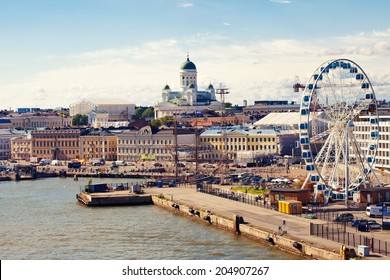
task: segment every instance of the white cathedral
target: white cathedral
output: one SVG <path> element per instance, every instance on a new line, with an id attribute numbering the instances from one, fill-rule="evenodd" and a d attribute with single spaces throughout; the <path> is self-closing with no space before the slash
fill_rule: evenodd
<path id="1" fill-rule="evenodd" d="M 163 88 L 162 97 L 162 102 L 155 105 L 155 118 L 161 118 L 165 116 L 172 116 L 175 114 L 192 113 L 206 109 L 217 111 L 221 111 L 221 102 L 216 100 L 216 93 L 212 83 L 203 91 L 198 91 L 197 76 L 197 70 L 195 64 L 189 60 L 189 56 L 187 54 L 187 59 L 181 66 L 179 75 L 180 77 L 180 91 L 172 91 L 168 84 Z"/>

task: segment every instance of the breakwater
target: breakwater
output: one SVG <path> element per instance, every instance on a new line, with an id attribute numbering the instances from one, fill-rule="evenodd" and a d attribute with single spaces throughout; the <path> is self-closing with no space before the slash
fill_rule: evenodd
<path id="1" fill-rule="evenodd" d="M 269 230 L 263 229 L 245 222 L 245 217 L 235 215 L 232 217 L 225 217 L 214 213 L 206 209 L 200 209 L 194 205 L 190 206 L 167 199 L 156 196 L 152 196 L 153 204 L 166 209 L 172 212 L 186 216 L 199 221 L 205 222 L 222 229 L 238 234 L 242 235 L 266 245 L 279 248 L 280 249 L 309 259 L 332 260 L 336 260 L 340 259 L 340 255 L 338 253 L 318 248 L 301 240 L 296 240 L 282 236 L 275 232 Z"/>

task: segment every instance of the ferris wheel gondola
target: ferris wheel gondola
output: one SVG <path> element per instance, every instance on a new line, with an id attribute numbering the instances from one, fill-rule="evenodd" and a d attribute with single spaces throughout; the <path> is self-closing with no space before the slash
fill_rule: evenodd
<path id="1" fill-rule="evenodd" d="M 336 59 L 324 63 L 317 68 L 309 79 L 302 94 L 300 106 L 300 135 L 299 140 L 308 175 L 303 188 L 311 181 L 314 185 L 315 200 L 321 192 L 325 205 L 331 197 L 334 200 L 345 200 L 364 185 L 370 185 L 373 179 L 377 179 L 372 168 L 375 161 L 378 146 L 379 134 L 379 121 L 376 98 L 371 82 L 361 67 L 349 59 Z M 364 133 L 356 133 L 355 123 L 361 122 L 359 117 L 363 114 L 367 114 L 369 120 Z"/>

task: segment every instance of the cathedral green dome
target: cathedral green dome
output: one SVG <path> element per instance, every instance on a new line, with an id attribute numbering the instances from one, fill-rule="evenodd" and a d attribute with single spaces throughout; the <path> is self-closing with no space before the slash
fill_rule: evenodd
<path id="1" fill-rule="evenodd" d="M 187 55 L 187 60 L 182 64 L 181 69 L 184 70 L 196 70 L 196 67 L 194 63 L 190 61 L 188 56 Z"/>

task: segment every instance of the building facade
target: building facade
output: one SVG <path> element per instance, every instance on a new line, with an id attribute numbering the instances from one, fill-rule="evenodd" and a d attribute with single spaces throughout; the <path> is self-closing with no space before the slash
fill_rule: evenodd
<path id="1" fill-rule="evenodd" d="M 131 161 L 153 160 L 158 161 L 169 161 L 174 162 L 176 151 L 184 157 L 187 151 L 194 148 L 196 140 L 195 132 L 191 131 L 176 131 L 173 129 L 164 129 L 160 130 L 156 133 L 153 133 L 149 125 L 138 130 L 132 131 L 128 131 L 123 133 L 117 134 L 118 141 L 117 145 L 118 147 L 117 151 L 118 160 Z M 176 132 L 178 136 L 174 136 Z"/>
<path id="2" fill-rule="evenodd" d="M 19 136 L 11 140 L 11 157 L 12 159 L 29 161 L 32 155 L 32 140 L 30 136 L 28 134 L 27 138 L 26 136 Z"/>
<path id="3" fill-rule="evenodd" d="M 0 129 L 0 160 L 7 160 L 12 158 L 11 148 L 12 144 L 12 139 L 20 137 L 25 138 L 27 134 L 23 131 L 19 131 L 10 129 Z M 23 150 L 22 148 L 21 153 Z"/>
<path id="4" fill-rule="evenodd" d="M 102 131 L 93 131 L 86 135 L 80 136 L 80 158 L 87 161 L 92 158 L 103 159 L 107 161 L 113 161 L 117 160 L 117 136 L 108 132 L 104 130 Z"/>
<path id="5" fill-rule="evenodd" d="M 69 125 L 69 119 L 60 116 L 46 115 L 26 115 L 22 114 L 20 115 L 14 116 L 10 118 L 12 125 L 13 128 L 22 129 L 26 129 L 47 128 L 60 128 Z"/>
<path id="6" fill-rule="evenodd" d="M 80 159 L 80 129 L 48 129 L 46 130 L 37 130 L 31 131 L 32 148 L 32 152 L 31 156 L 59 160 L 63 160 Z"/>
<path id="7" fill-rule="evenodd" d="M 358 142 L 363 142 L 360 147 L 364 147 L 368 148 L 364 142 L 369 140 L 371 136 L 371 132 L 375 131 L 379 128 L 378 139 L 378 143 L 376 149 L 376 155 L 374 165 L 376 169 L 390 170 L 390 114 L 379 114 L 379 125 L 373 125 L 370 120 L 373 118 L 368 115 L 359 116 L 357 120 L 353 122 L 354 126 L 354 133 Z"/>
<path id="8" fill-rule="evenodd" d="M 299 112 L 300 106 L 301 105 L 294 102 L 288 103 L 288 101 L 278 101 L 266 100 L 264 101 L 255 101 L 254 104 L 243 108 L 243 112 L 249 114 L 254 115 L 265 116 L 269 114 L 270 113 L 293 112 Z"/>
<path id="9" fill-rule="evenodd" d="M 107 121 L 126 121 L 131 119 L 134 114 L 135 110 L 135 104 L 130 104 L 124 100 L 118 99 L 102 99 L 88 100 L 84 99 L 80 101 L 75 103 L 74 103 L 69 106 L 69 112 L 71 117 L 77 114 L 88 115 L 91 111 L 100 112 L 105 111 L 108 115 Z"/>
<path id="10" fill-rule="evenodd" d="M 201 133 L 199 137 L 200 151 L 200 159 L 211 161 L 218 161 L 226 159 L 232 161 L 241 161 L 246 162 L 257 159 L 261 159 L 265 157 L 272 157 L 278 154 L 278 133 L 274 130 L 264 130 L 242 127 L 230 127 L 222 129 L 218 127 L 216 128 L 210 128 Z"/>

